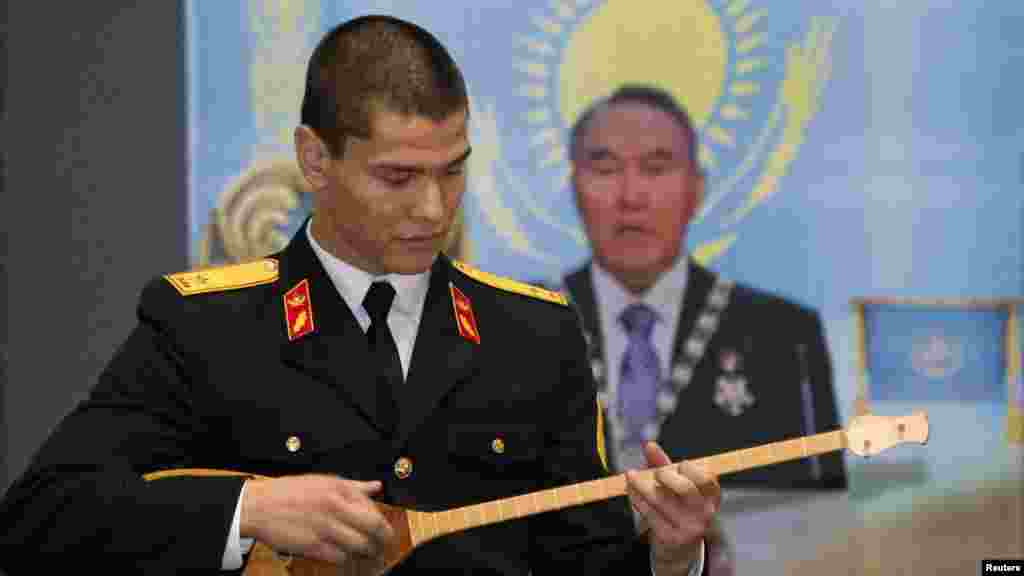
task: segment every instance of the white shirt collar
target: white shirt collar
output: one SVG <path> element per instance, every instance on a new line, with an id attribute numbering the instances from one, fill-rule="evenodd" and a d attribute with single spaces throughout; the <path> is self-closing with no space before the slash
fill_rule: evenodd
<path id="1" fill-rule="evenodd" d="M 382 276 L 375 276 L 348 263 L 327 252 L 315 239 L 311 231 L 312 218 L 306 228 L 306 234 L 313 249 L 339 293 L 360 321 L 366 312 L 362 307 L 362 302 L 372 283 L 377 280 L 388 280 L 396 290 L 396 296 L 392 306 L 392 311 L 418 320 L 423 307 L 430 282 L 430 270 L 417 274 L 389 274 Z"/>
<path id="2" fill-rule="evenodd" d="M 681 254 L 674 264 L 657 279 L 653 286 L 640 296 L 635 295 L 628 290 L 595 260 L 592 264 L 592 280 L 599 310 L 605 311 L 609 323 L 616 323 L 625 308 L 634 303 L 643 302 L 658 312 L 659 322 L 667 322 L 670 328 L 674 328 L 681 308 L 687 285 L 689 262 L 685 254 Z"/>

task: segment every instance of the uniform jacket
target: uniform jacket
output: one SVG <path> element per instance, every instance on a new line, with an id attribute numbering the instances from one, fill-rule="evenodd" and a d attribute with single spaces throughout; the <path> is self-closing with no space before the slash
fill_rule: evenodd
<path id="1" fill-rule="evenodd" d="M 717 315 L 689 383 L 677 396 L 676 407 L 661 426 L 658 441 L 674 461 L 701 457 L 840 428 L 834 396 L 830 359 L 817 312 L 752 287 L 735 283 Z M 762 467 L 722 476 L 719 480 L 722 486 L 777 489 L 834 489 L 846 487 L 846 475 L 841 453 L 834 453 Z M 691 260 L 684 300 L 674 341 L 673 364 L 682 358 L 688 341 L 697 333 L 698 320 L 707 310 L 708 297 L 719 279 L 714 273 Z M 599 372 L 619 369 L 609 364 L 601 349 L 603 341 L 589 263 L 565 276 L 563 289 L 569 294 L 582 319 L 590 344 L 590 355 Z M 730 378 L 743 378 L 746 394 L 719 394 L 719 389 Z M 609 432 L 608 449 L 611 454 L 615 448 Z"/>
<path id="2" fill-rule="evenodd" d="M 156 278 L 145 286 L 137 310 L 138 322 L 88 395 L 59 425 L 0 504 L 0 555 L 12 575 L 17 561 L 41 573 L 57 562 L 131 573 L 217 573 L 243 479 L 237 477 L 141 479 L 148 472 L 178 468 L 218 468 L 272 476 L 316 472 L 363 480 L 383 480 L 385 502 L 422 510 L 439 510 L 592 479 L 607 474 L 599 458 L 595 392 L 577 316 L 569 307 L 492 286 L 461 272 L 442 254 L 435 263 L 407 380 L 398 403 L 400 425 L 391 432 L 379 430 L 364 334 L 300 232 L 283 251 L 270 257 L 279 270 L 275 279 L 254 286 L 182 296 L 166 278 Z M 425 544 L 394 571 L 397 576 L 434 569 L 450 573 L 543 575 L 567 573 L 650 574 L 648 542 L 635 536 L 626 497 L 618 498 L 469 530 Z M 286 331 L 284 293 L 307 279 L 314 331 L 290 341 Z M 462 337 L 456 325 L 450 284 L 470 301 L 481 343 Z M 396 476 L 396 461 L 404 456 L 412 463 L 410 475 L 402 480 Z"/>

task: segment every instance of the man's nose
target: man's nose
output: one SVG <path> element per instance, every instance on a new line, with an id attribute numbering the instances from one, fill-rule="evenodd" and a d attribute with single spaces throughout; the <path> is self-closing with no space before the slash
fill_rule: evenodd
<path id="1" fill-rule="evenodd" d="M 443 194 L 441 186 L 436 178 L 427 177 L 423 179 L 423 182 L 418 191 L 413 206 L 413 216 L 419 219 L 434 222 L 440 221 L 444 215 Z"/>
<path id="2" fill-rule="evenodd" d="M 623 205 L 633 207 L 639 207 L 646 206 L 649 200 L 649 192 L 639 171 L 632 167 L 626 167 L 622 172 L 620 178 L 620 199 Z"/>

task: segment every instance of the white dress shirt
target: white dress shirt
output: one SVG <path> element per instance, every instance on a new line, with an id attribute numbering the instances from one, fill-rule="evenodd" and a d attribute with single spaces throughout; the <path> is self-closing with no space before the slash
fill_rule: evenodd
<path id="1" fill-rule="evenodd" d="M 606 365 L 604 371 L 609 412 L 613 413 L 617 403 L 621 362 L 628 346 L 628 334 L 619 319 L 626 308 L 635 303 L 644 303 L 655 311 L 656 319 L 651 336 L 652 344 L 658 355 L 662 376 L 667 377 L 670 373 L 673 349 L 687 284 L 689 263 L 686 257 L 679 257 L 673 266 L 658 278 L 653 286 L 640 296 L 630 292 L 606 270 L 594 260 L 591 265 L 591 278 L 602 338 L 602 349 Z M 703 540 L 698 560 L 691 568 L 689 576 L 698 576 L 703 568 L 705 550 Z M 617 418 L 612 417 L 609 426 L 617 425 Z"/>
<path id="2" fill-rule="evenodd" d="M 388 316 L 388 325 L 395 340 L 402 366 L 403 376 L 407 376 L 412 353 L 430 281 L 430 270 L 414 275 L 390 274 L 380 277 L 372 275 L 341 260 L 329 253 L 319 245 L 313 237 L 311 232 L 307 227 L 307 236 L 314 250 L 339 293 L 354 315 L 364 332 L 368 331 L 371 319 L 361 304 L 372 283 L 378 280 L 386 280 L 396 289 L 396 295 Z"/>
<path id="3" fill-rule="evenodd" d="M 617 404 L 621 363 L 628 345 L 628 334 L 619 319 L 626 308 L 635 303 L 644 303 L 654 310 L 657 318 L 651 336 L 652 344 L 658 355 L 662 377 L 669 376 L 675 337 L 682 308 L 688 275 L 688 260 L 682 257 L 671 268 L 660 276 L 652 287 L 639 297 L 627 290 L 608 272 L 595 261 L 591 267 L 591 278 L 594 289 L 601 333 L 605 365 L 605 377 L 608 407 L 613 409 Z"/>

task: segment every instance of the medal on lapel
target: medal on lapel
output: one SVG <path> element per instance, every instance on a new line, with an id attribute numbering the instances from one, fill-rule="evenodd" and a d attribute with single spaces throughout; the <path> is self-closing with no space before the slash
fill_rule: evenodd
<path id="1" fill-rule="evenodd" d="M 481 341 L 478 329 L 469 299 L 460 290 L 450 283 L 450 291 L 453 303 L 456 324 L 460 335 L 464 338 L 479 345 Z"/>
<path id="2" fill-rule="evenodd" d="M 719 356 L 719 362 L 722 373 L 717 380 L 715 393 L 713 399 L 714 403 L 721 409 L 731 416 L 739 416 L 750 406 L 754 404 L 755 399 L 748 389 L 746 377 L 741 373 L 742 363 L 742 357 L 733 349 L 724 349 Z"/>
<path id="3" fill-rule="evenodd" d="M 313 331 L 314 327 L 313 310 L 311 304 L 308 279 L 304 279 L 283 295 L 286 323 L 289 340 L 294 340 Z"/>
<path id="4" fill-rule="evenodd" d="M 733 374 L 740 368 L 742 359 L 738 353 L 731 349 L 726 348 L 722 351 L 719 356 L 721 370 L 727 374 Z"/>

